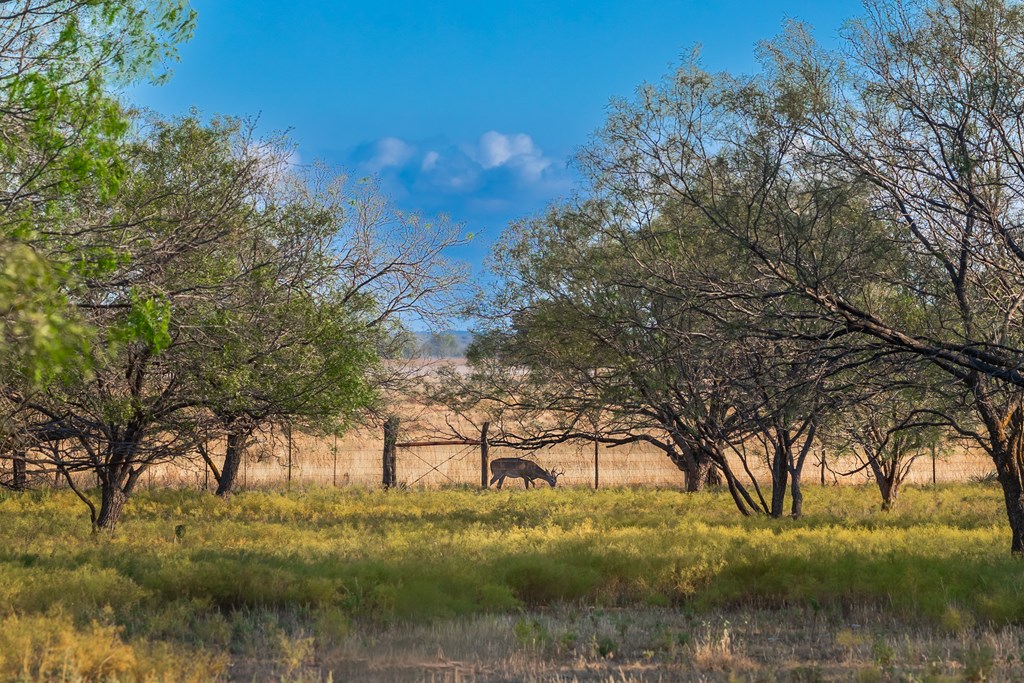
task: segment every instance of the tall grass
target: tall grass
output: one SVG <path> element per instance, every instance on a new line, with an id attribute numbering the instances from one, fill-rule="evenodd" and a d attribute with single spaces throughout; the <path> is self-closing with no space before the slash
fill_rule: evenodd
<path id="1" fill-rule="evenodd" d="M 804 520 L 740 519 L 725 494 L 642 489 L 476 491 L 469 488 L 434 491 L 307 490 L 300 493 L 249 492 L 226 502 L 200 493 L 167 490 L 145 493 L 132 500 L 116 535 L 92 535 L 72 494 L 43 491 L 0 498 L 0 679 L 33 677 L 98 680 L 115 673 L 141 677 L 140 661 L 181 661 L 185 671 L 222 671 L 226 661 L 269 656 L 285 671 L 315 641 L 341 638 L 353 628 L 564 605 L 597 606 L 663 606 L 698 612 L 754 606 L 838 611 L 863 606 L 877 607 L 897 618 L 950 629 L 1024 621 L 1024 566 L 1010 556 L 998 489 L 977 484 L 906 490 L 899 512 L 879 513 L 873 490 L 849 487 L 808 490 Z M 108 654 L 92 652 L 97 640 L 114 649 Z"/>

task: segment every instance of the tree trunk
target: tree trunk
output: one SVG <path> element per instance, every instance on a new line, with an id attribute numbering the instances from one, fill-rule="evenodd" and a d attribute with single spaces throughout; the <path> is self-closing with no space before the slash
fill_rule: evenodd
<path id="1" fill-rule="evenodd" d="M 881 510 L 887 512 L 892 510 L 895 506 L 900 484 L 898 480 L 899 470 L 899 462 L 898 451 L 891 451 L 887 453 L 880 449 L 876 451 L 866 449 L 868 464 L 880 493 L 882 499 Z"/>
<path id="2" fill-rule="evenodd" d="M 770 515 L 774 520 L 782 517 L 784 513 L 785 496 L 788 482 L 789 468 L 789 455 L 784 436 L 780 435 L 779 441 L 775 446 L 775 452 L 772 464 L 772 495 Z"/>
<path id="3" fill-rule="evenodd" d="M 244 452 L 247 435 L 236 430 L 228 429 L 225 458 L 216 490 L 216 495 L 227 499 L 234 492 Z"/>
<path id="4" fill-rule="evenodd" d="M 1011 553 L 1019 556 L 1024 554 L 1024 488 L 1021 483 L 1020 470 L 1014 458 L 1008 453 L 993 453 L 996 460 L 997 473 L 1003 492 L 1007 516 L 1011 530 Z"/>
<path id="5" fill-rule="evenodd" d="M 749 493 L 737 479 L 732 471 L 727 459 L 721 450 L 714 454 L 708 454 L 708 457 L 717 464 L 718 468 L 725 480 L 728 489 L 739 512 L 744 516 L 751 516 L 753 512 L 760 509 L 752 498 Z"/>
<path id="6" fill-rule="evenodd" d="M 721 473 L 712 461 L 708 460 L 708 465 L 704 474 L 705 487 L 716 487 L 724 485 Z"/>
<path id="7" fill-rule="evenodd" d="M 794 520 L 801 517 L 803 512 L 802 475 L 803 469 L 814 444 L 817 431 L 817 418 L 812 415 L 807 420 L 797 434 L 806 429 L 803 444 L 797 453 L 793 454 L 794 441 L 786 438 L 789 472 L 791 479 L 791 515 Z"/>
<path id="8" fill-rule="evenodd" d="M 799 519 L 802 515 L 803 496 L 801 488 L 801 472 L 798 470 L 791 473 L 791 515 L 793 519 Z"/>
<path id="9" fill-rule="evenodd" d="M 96 521 L 96 528 L 113 531 L 122 513 L 127 497 L 119 485 L 105 481 L 101 483 L 101 506 Z"/>
<path id="10" fill-rule="evenodd" d="M 25 451 L 17 451 L 12 456 L 12 489 L 20 491 L 27 489 L 27 476 L 25 455 Z"/>
<path id="11" fill-rule="evenodd" d="M 118 523 L 128 496 L 133 489 L 141 473 L 145 468 L 143 463 L 135 462 L 139 447 L 139 432 L 135 430 L 122 436 L 123 441 L 112 443 L 108 463 L 95 471 L 99 480 L 101 496 L 100 511 L 96 517 L 94 530 L 102 529 L 112 532 Z"/>
<path id="12" fill-rule="evenodd" d="M 1024 555 L 1024 494 L 1020 466 L 1021 460 L 1020 455 L 1024 454 L 1024 407 L 1019 402 L 1001 411 L 995 407 L 985 394 L 982 385 L 976 382 L 972 387 L 975 395 L 975 408 L 985 425 L 989 436 L 990 454 L 996 467 L 998 479 L 1004 494 L 1004 502 L 1011 531 L 1011 553 L 1018 557 Z"/>
<path id="13" fill-rule="evenodd" d="M 900 483 L 897 477 L 898 473 L 894 466 L 893 471 L 876 476 L 876 479 L 882 499 L 881 511 L 892 511 L 895 507 L 899 491 Z"/>
<path id="14" fill-rule="evenodd" d="M 881 508 L 882 510 L 887 512 L 892 510 L 895 508 L 898 496 L 899 488 L 899 483 L 894 481 L 889 484 L 887 491 L 883 493 L 883 502 Z"/>
<path id="15" fill-rule="evenodd" d="M 739 512 L 744 516 L 752 516 L 752 510 L 757 509 L 752 502 L 740 483 L 736 479 L 731 471 L 726 470 L 724 473 L 729 492 Z"/>
<path id="16" fill-rule="evenodd" d="M 1011 553 L 1015 555 L 1024 555 L 1024 489 L 1021 485 L 1018 468 L 1009 464 L 1004 460 L 1002 464 L 997 463 L 998 478 L 1002 487 L 1007 515 L 1011 530 Z"/>
<path id="17" fill-rule="evenodd" d="M 129 470 L 128 476 L 122 488 L 123 493 L 127 496 L 131 495 L 139 481 L 141 480 L 141 474 L 148 469 L 148 465 L 142 465 Z"/>
<path id="18" fill-rule="evenodd" d="M 705 457 L 693 458 L 692 465 L 686 470 L 684 470 L 686 487 L 687 492 L 695 492 L 704 490 L 715 469 L 712 462 Z"/>
<path id="19" fill-rule="evenodd" d="M 1003 485 L 1004 498 L 1011 530 L 1011 553 L 1019 556 L 1024 554 L 1024 494 L 1019 481 L 1012 481 L 1009 486 Z"/>
<path id="20" fill-rule="evenodd" d="M 681 450 L 680 455 L 670 454 L 670 458 L 673 462 L 684 474 L 684 489 L 688 492 L 698 492 L 704 490 L 706 486 L 716 486 L 721 484 L 721 477 L 711 458 L 701 450 L 687 448 Z"/>

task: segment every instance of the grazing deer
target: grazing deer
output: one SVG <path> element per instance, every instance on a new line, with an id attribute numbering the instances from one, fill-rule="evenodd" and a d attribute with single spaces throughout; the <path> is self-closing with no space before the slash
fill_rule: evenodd
<path id="1" fill-rule="evenodd" d="M 564 474 L 564 471 L 545 470 L 532 461 L 521 458 L 500 458 L 491 462 L 490 467 L 492 475 L 489 485 L 497 482 L 497 488 L 500 489 L 506 477 L 521 478 L 524 482 L 525 488 L 529 488 L 535 479 L 541 479 L 547 482 L 551 487 L 555 487 L 558 477 Z"/>

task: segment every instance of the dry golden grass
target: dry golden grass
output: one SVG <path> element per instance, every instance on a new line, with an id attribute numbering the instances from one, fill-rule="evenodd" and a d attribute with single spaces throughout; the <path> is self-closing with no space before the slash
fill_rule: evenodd
<path id="1" fill-rule="evenodd" d="M 338 440 L 294 433 L 291 451 L 291 479 L 294 484 L 314 484 L 324 486 L 377 486 L 381 481 L 382 434 L 357 430 Z M 455 484 L 478 484 L 480 480 L 480 454 L 477 446 L 454 447 L 399 448 L 397 458 L 397 474 L 400 485 L 430 488 Z M 683 475 L 660 450 L 642 443 L 612 448 L 600 446 L 598 450 L 600 486 L 628 486 L 681 487 Z M 288 483 L 288 439 L 278 429 L 258 436 L 240 473 L 242 488 L 274 487 Z M 490 448 L 491 458 L 529 456 L 544 467 L 565 469 L 559 485 L 592 487 L 594 483 L 594 446 L 590 443 L 560 445 L 526 454 L 512 449 Z M 936 480 L 940 483 L 965 482 L 984 476 L 994 470 L 990 459 L 978 450 L 959 449 L 940 457 L 936 463 Z M 150 486 L 177 485 L 198 486 L 213 484 L 202 462 L 183 461 L 154 468 L 143 483 Z M 836 474 L 857 469 L 860 464 L 855 458 L 829 455 L 825 477 L 826 485 L 858 485 L 871 482 L 869 470 L 865 469 L 846 477 Z M 914 463 L 907 483 L 923 484 L 932 482 L 932 463 L 930 457 L 921 457 Z M 813 486 L 821 481 L 820 459 L 811 459 L 805 468 L 804 483 Z M 767 467 L 755 466 L 751 470 L 760 482 L 768 481 Z M 424 434 L 406 432 L 402 438 L 412 441 L 426 438 Z M 221 452 L 223 445 L 214 443 L 213 453 Z M 734 459 L 735 471 L 743 472 L 739 461 Z"/>
<path id="2" fill-rule="evenodd" d="M 329 486 L 378 486 L 381 480 L 383 438 L 380 430 L 355 429 L 341 438 L 317 436 L 294 431 L 290 447 L 287 433 L 277 426 L 256 434 L 239 473 L 241 489 L 276 488 L 287 484 Z M 460 484 L 479 485 L 481 476 L 478 446 L 442 446 L 398 449 L 397 476 L 400 486 L 434 488 Z M 623 446 L 598 448 L 598 476 L 601 487 L 631 486 L 682 487 L 683 475 L 661 451 L 644 443 Z M 489 457 L 529 457 L 535 459 L 542 467 L 564 469 L 560 486 L 593 487 L 595 480 L 595 452 L 593 443 L 570 443 L 528 452 L 492 447 Z M 979 449 L 954 444 L 937 459 L 934 479 L 940 483 L 966 482 L 986 476 L 994 470 L 990 458 Z M 871 483 L 871 473 L 854 456 L 841 456 L 830 450 L 827 459 L 828 468 L 822 471 L 820 451 L 810 455 L 804 473 L 804 484 L 851 485 Z M 151 467 L 141 482 L 143 488 L 176 487 L 215 488 L 216 483 L 199 456 Z M 403 415 L 401 441 L 437 440 L 451 417 L 435 406 L 407 404 L 397 410 Z M 933 476 L 931 457 L 924 456 L 915 461 L 906 483 L 914 484 L 931 483 Z M 760 484 L 770 480 L 765 464 L 752 462 L 751 471 Z M 214 458 L 222 456 L 224 441 L 212 440 L 210 447 Z M 746 475 L 739 459 L 732 455 L 733 470 L 743 479 Z M 95 485 L 95 476 L 83 474 L 77 477 L 83 486 Z M 8 461 L 0 461 L 0 468 L 10 467 Z M 518 479 L 508 483 L 518 487 Z"/>

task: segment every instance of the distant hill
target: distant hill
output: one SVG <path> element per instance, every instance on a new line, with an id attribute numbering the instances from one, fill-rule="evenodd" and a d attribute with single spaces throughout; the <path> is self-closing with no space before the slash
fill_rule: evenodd
<path id="1" fill-rule="evenodd" d="M 463 330 L 452 330 L 437 333 L 423 332 L 415 332 L 415 339 L 418 346 L 416 355 L 423 357 L 436 358 L 460 358 L 465 356 L 466 349 L 474 337 L 470 332 Z"/>

